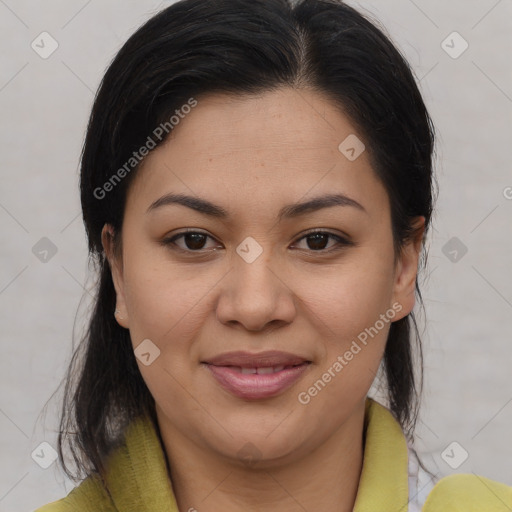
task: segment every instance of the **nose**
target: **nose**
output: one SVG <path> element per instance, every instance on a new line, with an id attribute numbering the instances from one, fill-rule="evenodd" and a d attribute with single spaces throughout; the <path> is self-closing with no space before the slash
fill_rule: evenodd
<path id="1" fill-rule="evenodd" d="M 292 322 L 296 314 L 296 302 L 289 278 L 273 264 L 270 258 L 263 254 L 254 261 L 250 262 L 236 256 L 233 267 L 221 283 L 220 292 L 216 308 L 217 319 L 224 324 L 237 325 L 249 331 L 261 331 L 274 329 Z"/>

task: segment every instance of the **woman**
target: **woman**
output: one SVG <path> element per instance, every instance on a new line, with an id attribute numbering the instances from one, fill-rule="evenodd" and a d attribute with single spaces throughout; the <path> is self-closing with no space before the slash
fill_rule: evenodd
<path id="1" fill-rule="evenodd" d="M 38 511 L 168 511 L 310 510 L 336 511 L 461 510 L 497 510 L 512 499 L 512 491 L 504 485 L 472 475 L 457 475 L 439 480 L 422 468 L 413 451 L 413 433 L 421 387 L 421 345 L 416 372 L 412 333 L 418 334 L 412 311 L 418 294 L 417 272 L 433 209 L 433 126 L 406 61 L 380 30 L 351 8 L 335 0 L 303 0 L 295 5 L 285 0 L 183 0 L 154 16 L 127 41 L 107 70 L 93 107 L 82 156 L 81 198 L 90 251 L 100 273 L 96 302 L 86 337 L 83 362 L 76 355 L 69 370 L 59 443 L 60 460 L 70 477 L 86 479 L 66 497 Z M 389 409 L 367 396 L 380 366 L 387 379 Z M 79 473 L 74 474 L 65 466 L 63 446 L 68 443 Z"/>

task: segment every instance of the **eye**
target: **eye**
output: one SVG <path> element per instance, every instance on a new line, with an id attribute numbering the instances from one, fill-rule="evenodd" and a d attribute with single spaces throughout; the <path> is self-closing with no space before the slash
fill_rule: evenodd
<path id="1" fill-rule="evenodd" d="M 186 252 L 199 252 L 205 249 L 205 243 L 208 238 L 214 239 L 205 233 L 191 230 L 187 230 L 176 235 L 170 238 L 162 240 L 162 244 L 166 246 L 171 245 L 175 245 L 179 249 Z M 176 243 L 176 240 L 183 238 L 184 247 Z"/>
<path id="2" fill-rule="evenodd" d="M 354 245 L 351 241 L 346 238 L 336 234 L 329 232 L 318 230 L 308 233 L 299 239 L 299 241 L 306 240 L 306 245 L 308 246 L 305 250 L 316 252 L 329 252 L 341 249 L 347 246 Z M 338 242 L 329 248 L 326 248 L 326 244 L 330 238 Z"/>
<path id="3" fill-rule="evenodd" d="M 297 241 L 307 240 L 306 244 L 308 247 L 298 249 L 314 252 L 328 253 L 337 250 L 343 249 L 344 247 L 354 245 L 354 243 L 342 236 L 326 231 L 316 230 L 308 233 Z M 161 245 L 168 246 L 172 245 L 184 252 L 205 252 L 209 251 L 205 246 L 208 239 L 215 240 L 209 235 L 200 231 L 188 230 L 161 241 Z M 326 244 L 330 239 L 336 242 L 331 248 L 326 248 Z M 183 238 L 183 246 L 175 242 Z M 215 246 L 209 250 L 215 250 L 220 246 Z"/>

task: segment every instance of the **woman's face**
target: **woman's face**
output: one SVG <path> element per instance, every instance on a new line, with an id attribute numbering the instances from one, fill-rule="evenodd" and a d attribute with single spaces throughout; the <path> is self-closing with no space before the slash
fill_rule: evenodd
<path id="1" fill-rule="evenodd" d="M 106 227 L 102 238 L 111 262 L 117 295 L 118 323 L 129 329 L 141 374 L 155 399 L 160 426 L 209 453 L 235 460 L 253 457 L 269 463 L 302 457 L 328 440 L 356 414 L 362 415 L 365 399 L 382 359 L 390 324 L 408 314 L 413 306 L 419 244 L 408 244 L 395 267 L 388 195 L 373 171 L 356 129 L 330 101 L 316 92 L 284 88 L 257 96 L 232 98 L 219 95 L 206 96 L 175 126 L 169 141 L 149 153 L 128 192 L 122 231 L 122 257 L 114 261 Z M 189 206 L 171 200 L 171 195 L 190 196 Z"/>

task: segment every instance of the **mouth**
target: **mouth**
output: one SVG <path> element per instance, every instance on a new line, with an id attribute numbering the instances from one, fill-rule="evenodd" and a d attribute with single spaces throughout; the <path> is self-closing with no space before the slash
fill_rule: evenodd
<path id="1" fill-rule="evenodd" d="M 224 389 L 234 396 L 248 400 L 259 400 L 274 397 L 281 394 L 293 385 L 304 373 L 309 367 L 312 362 L 304 357 L 284 352 L 273 351 L 254 354 L 243 352 L 233 352 L 223 354 L 202 362 L 211 373 L 215 380 Z"/>
<path id="2" fill-rule="evenodd" d="M 291 365 L 284 366 L 284 365 L 261 367 L 250 367 L 230 366 L 224 366 L 240 373 L 249 375 L 250 374 L 256 374 L 260 375 L 271 374 L 290 369 L 295 368 L 301 364 Z"/>

